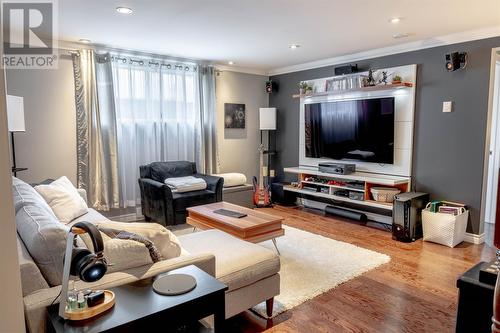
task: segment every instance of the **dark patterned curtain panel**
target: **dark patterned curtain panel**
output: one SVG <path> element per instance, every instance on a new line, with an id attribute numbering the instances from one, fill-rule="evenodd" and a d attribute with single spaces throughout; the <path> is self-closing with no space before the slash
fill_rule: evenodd
<path id="1" fill-rule="evenodd" d="M 84 104 L 84 97 L 82 73 L 80 57 L 80 53 L 72 53 L 75 93 L 76 115 L 77 150 L 77 184 L 78 188 L 82 188 L 88 191 L 89 187 L 89 165 L 88 142 L 88 126 L 87 113 Z"/>
<path id="2" fill-rule="evenodd" d="M 201 116 L 201 121 L 202 125 L 201 129 L 202 133 L 201 161 L 200 171 L 204 173 L 211 174 L 218 173 L 220 168 L 217 143 L 216 120 L 215 78 L 216 74 L 216 69 L 211 66 L 200 66 L 199 76 L 200 86 L 199 92 L 200 96 Z"/>

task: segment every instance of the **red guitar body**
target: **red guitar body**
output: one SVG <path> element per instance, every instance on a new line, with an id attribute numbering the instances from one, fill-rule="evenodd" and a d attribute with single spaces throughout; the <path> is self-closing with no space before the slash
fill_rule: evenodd
<path id="1" fill-rule="evenodd" d="M 253 202 L 256 207 L 267 207 L 271 206 L 271 199 L 269 187 L 263 187 L 261 188 L 257 183 L 257 178 L 255 177 L 254 176 L 253 181 L 254 189 Z"/>

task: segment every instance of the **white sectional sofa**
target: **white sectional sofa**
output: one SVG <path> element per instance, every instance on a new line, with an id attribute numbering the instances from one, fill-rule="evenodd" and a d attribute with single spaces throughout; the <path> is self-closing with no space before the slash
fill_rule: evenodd
<path id="1" fill-rule="evenodd" d="M 102 289 L 125 284 L 152 277 L 164 272 L 189 265 L 195 265 L 225 283 L 229 288 L 226 294 L 226 318 L 231 317 L 279 294 L 280 288 L 280 260 L 276 253 L 256 244 L 248 243 L 217 230 L 210 230 L 184 235 L 178 238 L 182 247 L 182 255 L 155 263 L 150 263 L 106 274 L 100 281 L 90 284 L 79 281 L 75 284 L 76 288 L 95 288 Z M 30 332 L 44 332 L 46 323 L 46 309 L 58 296 L 61 286 L 49 283 L 55 278 L 48 273 L 47 265 L 53 263 L 62 265 L 61 253 L 47 253 L 48 246 L 57 248 L 58 244 L 64 244 L 68 226 L 54 221 L 52 213 L 45 202 L 31 186 L 13 177 L 13 189 L 18 235 L 18 251 L 22 281 L 23 295 L 27 327 Z M 88 213 L 71 222 L 86 221 L 94 223 L 108 220 L 92 208 Z M 42 243 L 50 238 L 54 239 L 48 245 Z M 84 191 L 80 191 L 84 197 Z"/>

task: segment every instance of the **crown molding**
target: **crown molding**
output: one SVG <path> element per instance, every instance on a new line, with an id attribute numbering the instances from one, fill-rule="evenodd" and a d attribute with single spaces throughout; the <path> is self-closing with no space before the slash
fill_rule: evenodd
<path id="1" fill-rule="evenodd" d="M 249 74 L 259 75 L 264 76 L 268 76 L 266 70 L 260 70 L 258 69 L 223 65 L 208 61 L 197 59 L 184 58 L 142 51 L 119 48 L 116 48 L 101 44 L 84 44 L 70 41 L 60 40 L 59 43 L 59 48 L 62 49 L 72 50 L 85 49 L 102 50 L 127 53 L 131 55 L 142 56 L 150 56 L 160 58 L 167 58 L 171 60 L 182 61 L 189 61 L 198 63 L 203 64 L 207 64 L 214 65 L 215 68 L 223 72 L 228 71 Z"/>
<path id="2" fill-rule="evenodd" d="M 235 66 L 229 66 L 225 65 L 215 64 L 215 68 L 223 72 L 226 71 L 235 72 L 240 73 L 257 75 L 264 76 L 268 77 L 269 76 L 266 70 L 261 70 L 252 68 L 248 68 Z"/>
<path id="3" fill-rule="evenodd" d="M 491 27 L 435 37 L 423 40 L 417 41 L 381 48 L 345 55 L 294 65 L 269 70 L 267 74 L 271 76 L 306 70 L 357 61 L 390 55 L 407 52 L 447 45 L 500 36 L 500 25 Z"/>

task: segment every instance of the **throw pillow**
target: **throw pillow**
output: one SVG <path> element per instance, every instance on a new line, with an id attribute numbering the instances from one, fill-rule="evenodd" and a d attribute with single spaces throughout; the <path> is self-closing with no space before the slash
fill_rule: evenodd
<path id="1" fill-rule="evenodd" d="M 52 210 L 44 199 L 32 186 L 25 182 L 15 177 L 12 177 L 12 188 L 14 205 L 16 214 L 23 206 L 29 204 L 36 205 L 47 210 L 47 213 L 53 216 Z"/>
<path id="2" fill-rule="evenodd" d="M 59 222 L 53 214 L 48 214 L 46 209 L 40 206 L 31 204 L 26 204 L 16 213 L 16 221 L 17 231 L 25 246 L 31 256 L 36 263 L 44 277 L 51 286 L 56 286 L 61 284 L 63 267 L 63 261 L 66 245 L 66 239 L 69 228 Z"/>
<path id="3" fill-rule="evenodd" d="M 88 212 L 88 208 L 84 199 L 79 194 L 77 190 L 69 180 L 67 177 L 64 176 L 47 185 L 39 185 L 35 187 L 36 191 L 45 199 L 60 222 L 66 224 Z"/>

